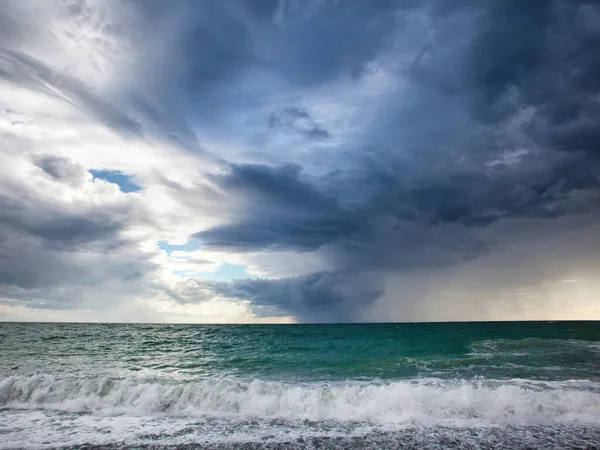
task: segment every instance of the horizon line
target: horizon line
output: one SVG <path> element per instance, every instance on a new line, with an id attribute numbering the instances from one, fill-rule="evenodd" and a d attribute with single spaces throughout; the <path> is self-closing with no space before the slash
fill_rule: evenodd
<path id="1" fill-rule="evenodd" d="M 201 322 L 104 322 L 82 321 L 13 321 L 0 319 L 0 324 L 76 324 L 99 325 L 188 325 L 243 326 L 247 325 L 258 326 L 291 326 L 314 325 L 371 325 L 416 324 L 460 324 L 467 323 L 471 324 L 482 323 L 552 323 L 561 322 L 565 323 L 572 322 L 600 322 L 600 319 L 535 319 L 513 320 L 465 320 L 461 321 L 457 320 L 445 321 L 398 321 L 376 322 L 312 322 L 290 323 L 245 323 L 225 322 L 221 323 Z"/>

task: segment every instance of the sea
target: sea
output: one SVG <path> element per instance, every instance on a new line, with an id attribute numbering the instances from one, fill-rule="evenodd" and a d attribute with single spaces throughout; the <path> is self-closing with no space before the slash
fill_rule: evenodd
<path id="1" fill-rule="evenodd" d="M 484 323 L 437 323 L 290 325 L 211 325 L 0 323 L 0 449 L 335 449 L 492 449 L 600 449 L 600 322 L 488 322 Z"/>

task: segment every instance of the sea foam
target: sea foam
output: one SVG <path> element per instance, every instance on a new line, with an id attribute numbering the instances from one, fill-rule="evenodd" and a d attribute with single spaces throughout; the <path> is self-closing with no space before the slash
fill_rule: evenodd
<path id="1" fill-rule="evenodd" d="M 292 383 L 260 380 L 249 381 L 208 379 L 191 381 L 165 379 L 131 378 L 124 379 L 63 377 L 59 378 L 50 375 L 9 376 L 0 381 L 0 408 L 41 409 L 104 415 L 175 416 L 253 420 L 362 422 L 378 424 L 399 425 L 407 424 L 471 426 L 481 424 L 524 424 L 528 425 L 571 422 L 596 424 L 600 416 L 600 383 L 589 381 L 538 382 L 523 380 L 494 381 L 484 380 L 445 380 L 429 379 L 383 382 Z"/>

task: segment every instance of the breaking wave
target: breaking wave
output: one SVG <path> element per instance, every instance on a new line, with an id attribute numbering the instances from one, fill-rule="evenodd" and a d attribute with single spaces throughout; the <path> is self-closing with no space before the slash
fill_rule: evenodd
<path id="1" fill-rule="evenodd" d="M 48 375 L 9 376 L 0 381 L 0 408 L 31 409 L 42 409 L 110 415 L 158 415 L 203 417 L 242 420 L 263 420 L 361 422 L 380 424 L 452 424 L 469 426 L 483 423 L 518 424 L 532 424 L 569 422 L 596 423 L 600 414 L 600 383 L 589 381 L 536 382 L 524 380 L 499 381 L 483 380 L 447 380 L 429 379 L 383 382 L 289 383 L 256 380 L 252 381 L 210 379 L 191 381 L 139 378 L 116 379 L 112 378 L 58 378 Z"/>

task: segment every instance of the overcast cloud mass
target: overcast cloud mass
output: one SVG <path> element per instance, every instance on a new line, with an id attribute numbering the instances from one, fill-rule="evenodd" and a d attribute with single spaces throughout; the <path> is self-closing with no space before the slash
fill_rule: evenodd
<path id="1" fill-rule="evenodd" d="M 600 3 L 592 0 L 443 0 L 405 1 L 266 0 L 252 1 L 138 0 L 0 0 L 0 320 L 166 321 L 185 322 L 291 322 L 552 319 L 600 319 Z"/>

